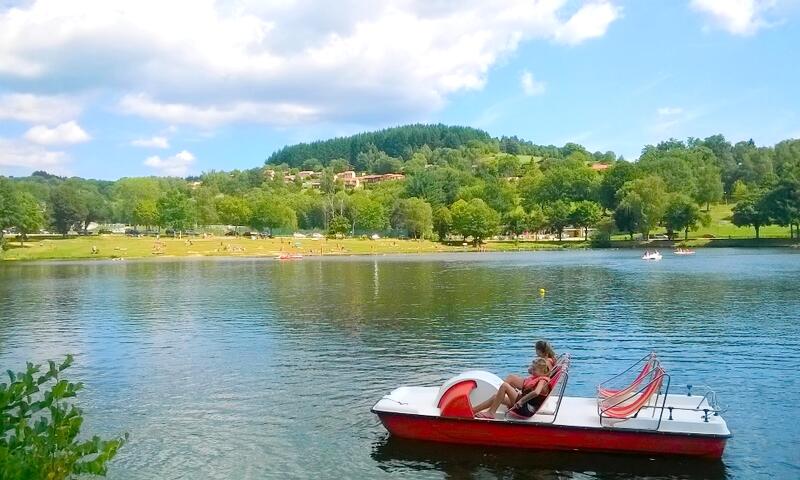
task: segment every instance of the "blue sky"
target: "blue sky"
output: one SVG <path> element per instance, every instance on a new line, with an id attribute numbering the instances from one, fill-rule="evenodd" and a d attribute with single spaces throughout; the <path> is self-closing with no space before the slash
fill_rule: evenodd
<path id="1" fill-rule="evenodd" d="M 320 2 L 297 0 L 275 2 L 190 0 L 125 2 L 120 0 L 38 0 L 0 3 L 0 174 L 23 175 L 39 169 L 61 174 L 107 179 L 144 175 L 192 175 L 213 169 L 253 168 L 283 145 L 414 122 L 438 122 L 479 127 L 494 135 L 515 135 L 542 144 L 582 143 L 591 150 L 612 150 L 634 160 L 643 145 L 671 137 L 706 136 L 721 132 L 732 141 L 751 139 L 762 145 L 800 136 L 800 69 L 795 51 L 800 44 L 798 0 L 676 0 L 672 1 L 564 0 L 409 0 Z"/>

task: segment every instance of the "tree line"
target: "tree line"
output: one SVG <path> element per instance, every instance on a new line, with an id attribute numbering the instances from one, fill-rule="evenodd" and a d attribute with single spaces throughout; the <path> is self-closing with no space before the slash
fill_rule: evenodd
<path id="1" fill-rule="evenodd" d="M 580 145 L 540 146 L 510 136 L 496 139 L 478 134 L 454 147 L 409 140 L 392 146 L 389 153 L 375 144 L 352 140 L 403 134 L 440 139 L 450 129 L 470 135 L 477 131 L 455 127 L 417 125 L 334 140 L 345 145 L 364 145 L 355 156 L 327 158 L 317 150 L 303 154 L 289 146 L 278 152 L 292 151 L 291 162 L 274 163 L 283 157 L 276 153 L 265 166 L 246 170 L 212 171 L 190 178 L 147 177 L 123 178 L 113 182 L 59 177 L 40 172 L 24 178 L 0 178 L 0 230 L 13 228 L 22 235 L 46 228 L 62 234 L 85 231 L 91 223 L 117 223 L 175 231 L 199 230 L 215 225 L 232 226 L 235 230 L 252 229 L 262 232 L 302 230 L 320 230 L 335 234 L 381 233 L 421 238 L 435 235 L 443 240 L 455 237 L 477 243 L 499 234 L 517 236 L 525 232 L 550 232 L 560 238 L 568 226 L 582 229 L 586 237 L 592 228 L 599 242 L 615 233 L 640 234 L 646 239 L 653 230 L 664 227 L 671 238 L 687 233 L 708 221 L 709 205 L 725 200 L 734 203 L 732 223 L 754 228 L 757 236 L 761 227 L 771 224 L 790 226 L 790 235 L 800 231 L 800 140 L 787 140 L 770 147 L 760 147 L 749 141 L 732 144 L 721 135 L 667 141 L 644 147 L 638 161 L 629 162 L 611 152 L 590 152 Z M 404 173 L 405 179 L 374 184 L 351 191 L 335 174 L 349 169 Z M 284 181 L 285 176 L 310 166 L 319 174 L 319 188 L 309 188 L 298 175 L 293 181 Z"/>

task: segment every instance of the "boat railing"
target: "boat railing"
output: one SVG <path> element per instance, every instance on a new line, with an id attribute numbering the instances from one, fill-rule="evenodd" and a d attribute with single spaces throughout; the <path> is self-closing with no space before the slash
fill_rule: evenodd
<path id="1" fill-rule="evenodd" d="M 603 397 L 609 397 L 620 393 L 624 393 L 632 391 L 644 380 L 648 378 L 652 379 L 654 373 L 661 364 L 655 352 L 651 352 L 640 359 L 623 371 L 601 383 L 597 387 L 598 396 Z M 641 365 L 641 370 L 635 378 L 631 381 L 622 383 L 619 379 L 624 378 L 628 378 L 626 374 Z"/>
<path id="2" fill-rule="evenodd" d="M 671 377 L 659 366 L 655 371 L 654 377 L 634 392 L 627 392 L 623 395 L 598 399 L 598 413 L 602 425 L 604 419 L 622 421 L 637 417 L 643 409 L 652 409 L 653 419 L 658 412 L 658 421 L 654 429 L 658 431 L 663 417 L 671 381 Z M 624 407 L 630 407 L 628 411 L 624 411 Z M 620 408 L 624 412 L 617 412 Z"/>
<path id="3" fill-rule="evenodd" d="M 727 411 L 727 406 L 723 406 L 719 400 L 718 396 L 715 391 L 708 386 L 695 387 L 692 385 L 687 385 L 687 396 L 692 396 L 692 388 L 704 389 L 704 393 L 695 407 L 678 407 L 670 406 L 666 407 L 669 412 L 669 420 L 673 419 L 672 413 L 675 410 L 701 412 L 704 414 L 704 421 L 709 422 L 708 415 L 717 416 Z M 704 402 L 706 403 L 707 407 L 703 407 Z"/>

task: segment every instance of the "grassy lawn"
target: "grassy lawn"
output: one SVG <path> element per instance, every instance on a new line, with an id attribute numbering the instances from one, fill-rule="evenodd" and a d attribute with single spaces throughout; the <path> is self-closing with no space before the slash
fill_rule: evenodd
<path id="1" fill-rule="evenodd" d="M 722 239 L 746 239 L 755 238 L 755 230 L 751 227 L 737 227 L 731 223 L 731 211 L 732 205 L 721 205 L 712 205 L 709 212 L 711 219 L 710 225 L 706 227 L 701 227 L 696 231 L 689 231 L 689 239 L 713 238 Z M 789 228 L 773 225 L 760 228 L 760 238 L 789 238 Z M 664 234 L 667 232 L 663 229 L 659 229 L 650 234 Z M 679 239 L 683 239 L 682 231 Z"/>
<path id="2" fill-rule="evenodd" d="M 307 255 L 333 255 L 456 252 L 479 250 L 470 244 L 465 246 L 458 241 L 445 244 L 424 240 L 407 240 L 387 239 L 371 240 L 354 238 L 342 239 L 298 239 L 287 237 L 252 240 L 244 238 L 224 237 L 192 238 L 192 240 L 163 237 L 158 240 L 152 237 L 137 238 L 120 235 L 104 235 L 100 236 L 59 238 L 33 238 L 23 246 L 12 241 L 10 250 L 0 253 L 0 260 L 35 260 L 58 259 L 190 257 L 215 256 L 256 256 L 273 257 L 285 252 Z M 762 241 L 755 241 L 753 228 L 738 228 L 730 223 L 731 208 L 727 205 L 715 205 L 710 209 L 711 225 L 689 233 L 688 246 L 776 246 L 789 244 L 789 229 L 776 226 L 762 227 L 761 232 Z M 525 251 L 546 249 L 587 248 L 591 244 L 581 241 L 489 241 L 484 247 L 484 251 Z M 626 235 L 616 235 L 611 246 L 621 248 L 638 248 L 652 245 L 668 248 L 673 242 L 653 242 L 649 244 L 637 241 L 629 242 Z M 92 246 L 97 247 L 98 253 L 92 254 Z M 652 234 L 666 233 L 662 229 Z"/>
<path id="3" fill-rule="evenodd" d="M 3 260 L 31 260 L 54 259 L 189 257 L 212 256 L 278 256 L 281 252 L 300 253 L 306 255 L 384 254 L 389 253 L 417 253 L 466 250 L 461 246 L 449 246 L 427 241 L 383 239 L 377 240 L 353 239 L 307 239 L 281 238 L 252 240 L 244 238 L 222 237 L 192 238 L 191 243 L 186 239 L 161 238 L 157 240 L 152 237 L 137 238 L 120 235 L 85 236 L 62 239 L 32 239 L 23 246 L 16 242 L 11 243 L 12 248 L 1 255 Z M 97 247 L 98 253 L 92 254 L 92 246 Z"/>

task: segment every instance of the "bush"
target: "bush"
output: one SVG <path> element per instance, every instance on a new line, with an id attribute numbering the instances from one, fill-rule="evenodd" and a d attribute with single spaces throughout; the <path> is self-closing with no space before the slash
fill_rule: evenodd
<path id="1" fill-rule="evenodd" d="M 3 237 L 5 238 L 0 239 L 0 251 L 6 251 L 10 249 L 10 243 L 7 238 Z"/>
<path id="2" fill-rule="evenodd" d="M 96 233 L 99 235 L 105 235 L 114 233 L 109 229 L 105 228 L 99 228 Z"/>
<path id="3" fill-rule="evenodd" d="M 0 383 L 0 479 L 68 479 L 80 474 L 105 475 L 107 470 L 106 465 L 116 454 L 127 438 L 127 434 L 123 437 L 111 440 L 103 440 L 96 436 L 88 440 L 77 441 L 83 421 L 82 410 L 67 400 L 76 396 L 83 387 L 82 383 L 71 383 L 58 376 L 73 363 L 73 357 L 69 354 L 64 362 L 59 365 L 50 360 L 48 370 L 42 373 L 40 365 L 27 364 L 27 371 L 17 373 L 7 370 L 10 384 Z"/>
<path id="4" fill-rule="evenodd" d="M 607 247 L 611 245 L 611 237 L 616 230 L 616 226 L 614 220 L 610 218 L 604 218 L 597 223 L 595 232 L 591 235 L 591 245 L 595 247 Z"/>

